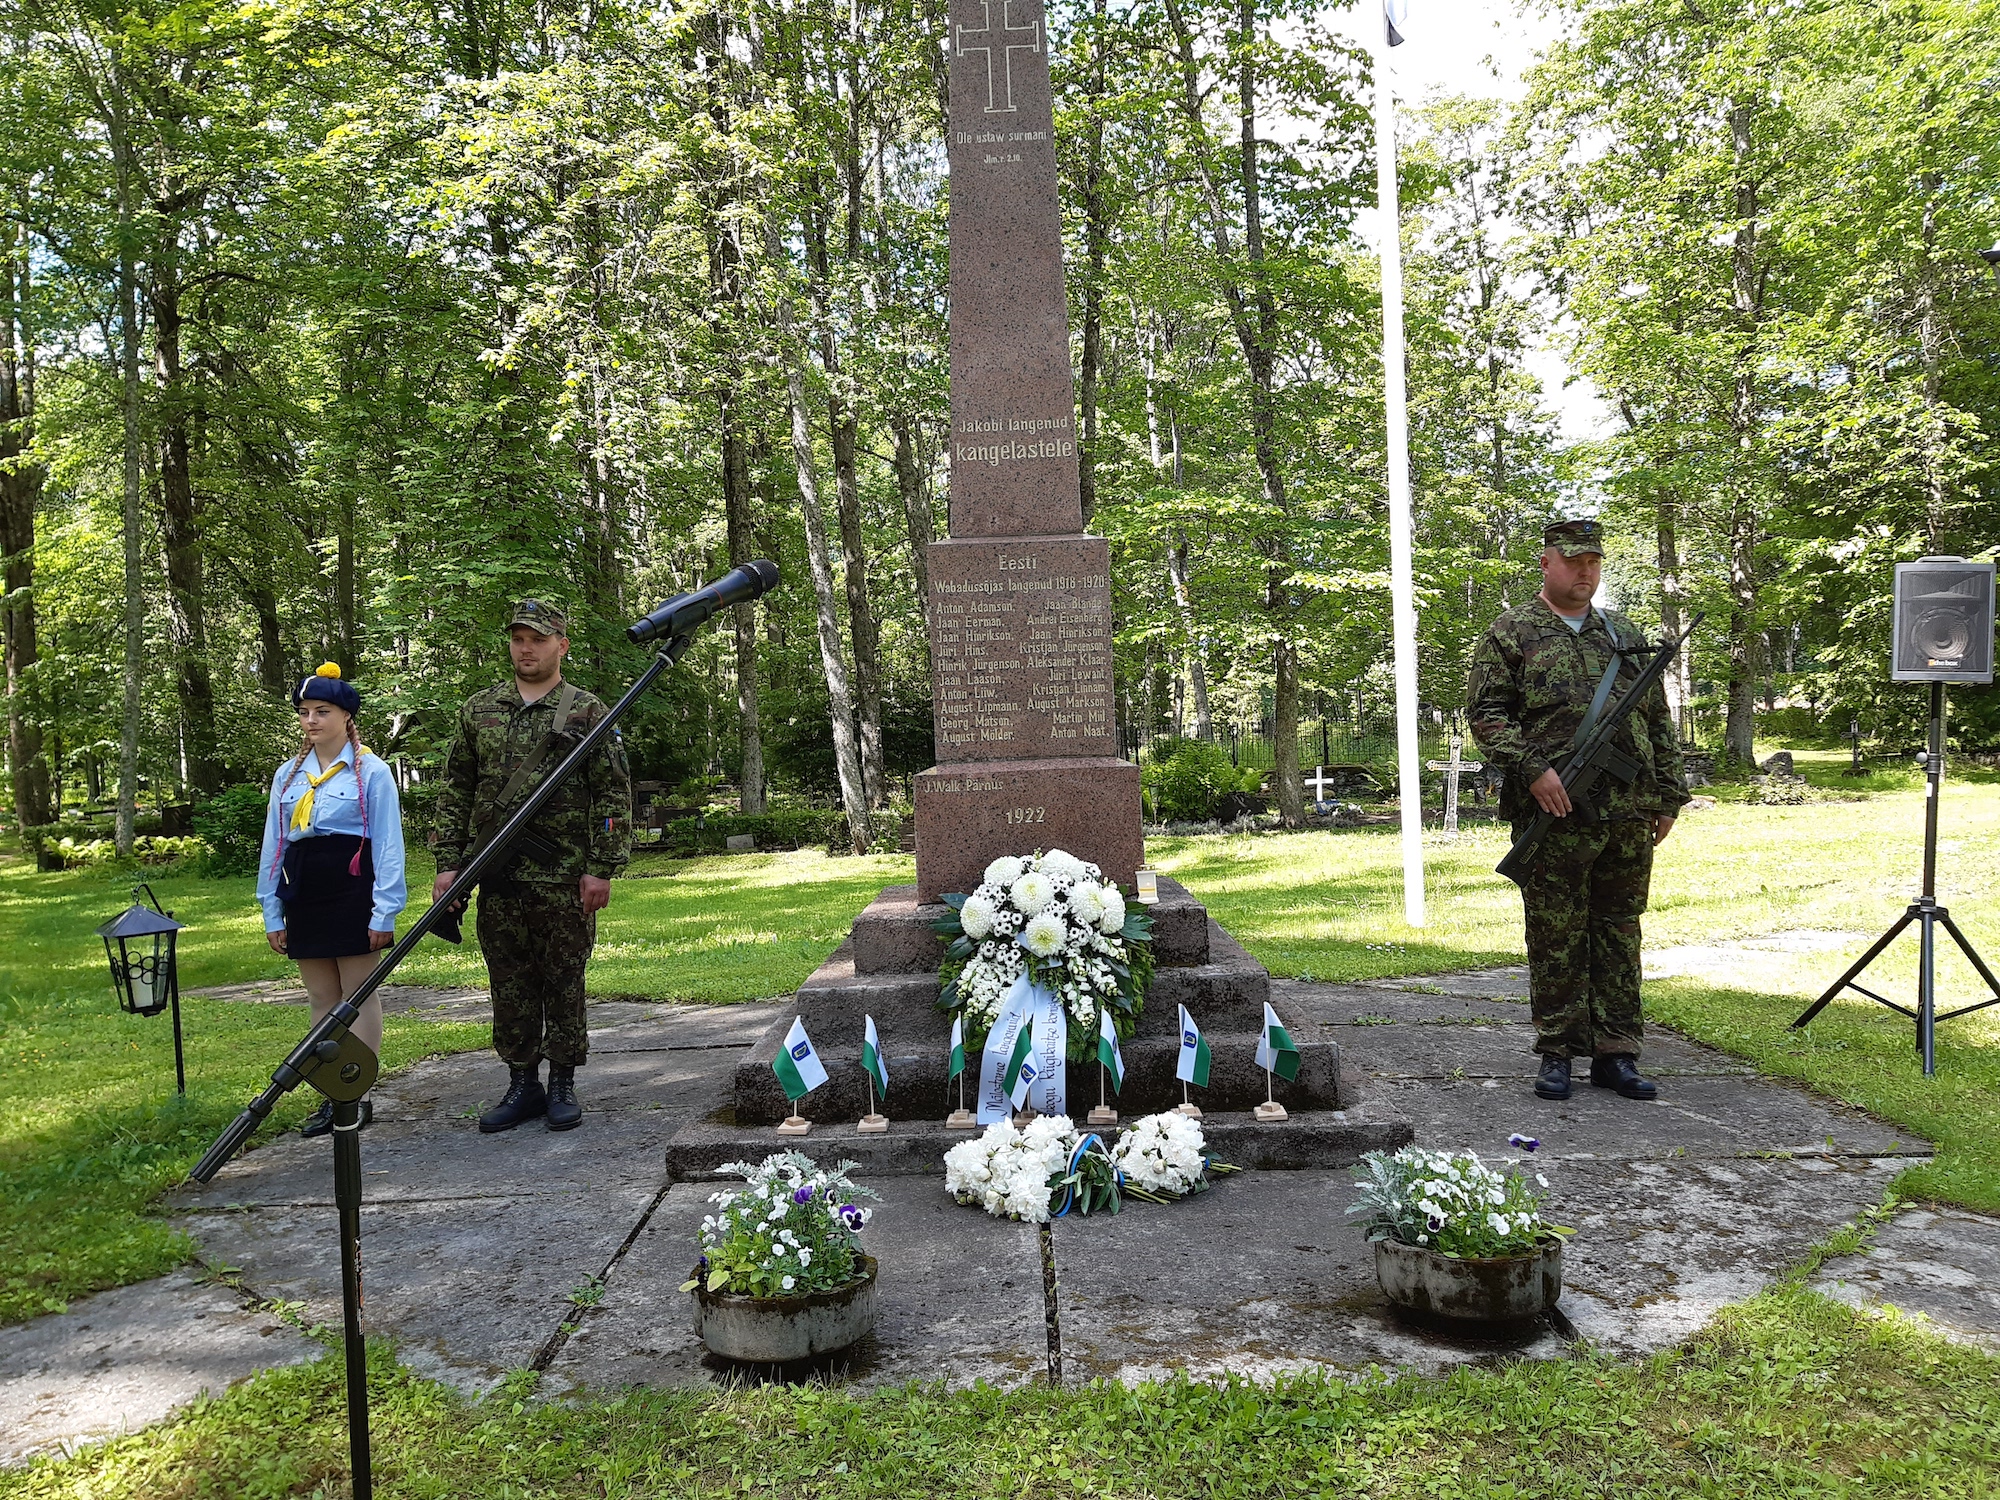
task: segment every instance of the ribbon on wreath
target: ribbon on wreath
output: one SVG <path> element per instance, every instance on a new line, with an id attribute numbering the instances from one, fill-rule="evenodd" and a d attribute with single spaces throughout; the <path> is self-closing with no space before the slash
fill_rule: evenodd
<path id="1" fill-rule="evenodd" d="M 1066 1087 L 1067 1017 L 1056 995 L 1047 987 L 1035 984 L 1024 972 L 1010 985 L 987 1037 L 982 1056 L 976 1120 L 983 1126 L 1011 1117 L 1013 1104 L 1007 1076 L 1015 1045 L 1024 1027 L 1029 1029 L 1031 1048 L 1022 1073 L 1029 1078 L 1026 1105 L 1043 1114 L 1067 1114 Z"/>
<path id="2" fill-rule="evenodd" d="M 1082 1161 L 1094 1149 L 1109 1160 L 1109 1153 L 1100 1137 L 1095 1133 L 1085 1133 L 1070 1156 L 1065 1175 L 1068 1180 L 1064 1186 L 1061 1204 L 1051 1214 L 1052 1219 L 1066 1216 L 1074 1206 L 1076 1195 L 1075 1178 Z M 1120 1191 L 1125 1191 L 1125 1177 L 1122 1169 L 1113 1165 L 1113 1177 Z"/>

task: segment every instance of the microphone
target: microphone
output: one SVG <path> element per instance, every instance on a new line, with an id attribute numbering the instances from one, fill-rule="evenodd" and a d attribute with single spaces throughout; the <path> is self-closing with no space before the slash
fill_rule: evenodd
<path id="1" fill-rule="evenodd" d="M 757 560 L 732 570 L 719 579 L 695 591 L 671 599 L 628 627 L 627 636 L 634 643 L 643 643 L 661 636 L 671 637 L 689 633 L 716 614 L 737 604 L 754 601 L 778 586 L 781 578 L 777 566 L 768 560 Z"/>

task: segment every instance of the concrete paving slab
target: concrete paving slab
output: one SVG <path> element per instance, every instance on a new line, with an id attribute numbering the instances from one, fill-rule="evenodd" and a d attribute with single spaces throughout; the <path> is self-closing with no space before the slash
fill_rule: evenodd
<path id="1" fill-rule="evenodd" d="M 1713 1159 L 1778 1155 L 1839 1156 L 1930 1155 L 1929 1144 L 1902 1130 L 1777 1080 L 1687 1076 L 1663 1084 L 1660 1098 L 1650 1104 L 1628 1100 L 1582 1083 L 1568 1102 L 1542 1101 L 1532 1094 L 1531 1080 L 1376 1080 L 1364 1104 L 1370 1117 L 1409 1119 L 1422 1146 L 1468 1146 L 1483 1153 L 1504 1152 L 1508 1134 L 1519 1132 L 1540 1138 L 1545 1156 L 1596 1156 L 1614 1159 L 1695 1156 Z"/>
<path id="2" fill-rule="evenodd" d="M 393 1338 L 400 1360 L 420 1373 L 474 1393 L 488 1389 L 510 1369 L 527 1368 L 572 1310 L 568 1295 L 602 1272 L 659 1192 L 655 1183 L 599 1181 L 585 1193 L 553 1193 L 442 1202 L 375 1200 L 364 1203 L 361 1222 L 366 1330 Z M 241 1268 L 244 1281 L 264 1296 L 303 1303 L 309 1320 L 337 1325 L 341 1315 L 336 1217 L 330 1203 L 194 1215 L 186 1221 L 208 1258 Z"/>
<path id="3" fill-rule="evenodd" d="M 1578 1231 L 1565 1250 L 1565 1294 L 1561 1306 L 1580 1335 L 1612 1354 L 1639 1358 L 1687 1340 L 1724 1306 L 1754 1296 L 1829 1234 L 1878 1202 L 1907 1159 L 1858 1157 L 1791 1159 L 1541 1160 L 1546 1148 L 1535 1159 L 1551 1183 L 1550 1217 Z"/>
<path id="4" fill-rule="evenodd" d="M 249 1306 L 228 1287 L 202 1282 L 186 1270 L 74 1302 L 66 1311 L 0 1330 L 0 1466 L 17 1465 L 42 1452 L 71 1452 L 86 1443 L 140 1430 L 203 1394 L 219 1394 L 258 1370 L 310 1360 L 322 1347 L 276 1315 Z"/>
<path id="5" fill-rule="evenodd" d="M 1928 1320 L 1929 1325 L 1945 1337 L 2000 1353 L 2000 1219 L 1955 1208 L 1910 1208 L 1878 1227 L 1864 1253 L 1827 1261 L 1810 1282 L 1815 1289 L 1859 1308 L 1890 1308 Z"/>
<path id="6" fill-rule="evenodd" d="M 883 1196 L 863 1241 L 879 1261 L 880 1314 L 876 1332 L 841 1369 L 844 1380 L 864 1388 L 939 1379 L 956 1388 L 981 1380 L 1006 1388 L 1027 1384 L 1047 1369 L 1040 1252 L 1035 1227 L 998 1221 L 952 1202 L 937 1178 L 868 1180 Z M 706 1354 L 692 1330 L 689 1295 L 679 1290 L 696 1258 L 696 1232 L 716 1183 L 675 1184 L 609 1276 L 604 1299 L 584 1315 L 547 1370 L 551 1382 L 610 1391 L 627 1386 L 706 1387 L 742 1378 L 742 1372 Z"/>
<path id="7" fill-rule="evenodd" d="M 1430 985 L 1407 988 L 1389 985 L 1329 984 L 1284 980 L 1272 980 L 1272 1003 L 1285 1019 L 1303 1018 L 1328 1027 L 1367 1027 L 1395 1022 L 1457 1024 L 1476 1022 L 1511 1024 L 1527 1020 L 1525 996 L 1519 1000 L 1446 993 Z M 1345 1042 L 1352 1040 L 1343 1029 L 1339 1038 Z"/>
<path id="8" fill-rule="evenodd" d="M 1381 1026 L 1324 1028 L 1340 1035 L 1348 1060 L 1365 1074 L 1380 1078 L 1494 1078 L 1531 1084 L 1539 1062 L 1534 1050 L 1535 1030 L 1523 1021 L 1509 1024 L 1400 1024 Z M 1659 1079 L 1686 1076 L 1754 1076 L 1754 1069 L 1741 1061 L 1657 1027 L 1649 1028 L 1641 1063 L 1644 1073 Z M 1578 1060 L 1577 1074 L 1587 1073 L 1588 1062 Z"/>
<path id="9" fill-rule="evenodd" d="M 1203 1194 L 1166 1206 L 1135 1203 L 1117 1215 L 1058 1221 L 1054 1227 L 1066 1382 L 1106 1376 L 1132 1384 L 1182 1371 L 1198 1379 L 1232 1374 L 1256 1380 L 1312 1368 L 1355 1370 L 1377 1363 L 1439 1374 L 1461 1365 L 1561 1354 L 1562 1339 L 1547 1328 L 1524 1341 L 1455 1337 L 1405 1324 L 1389 1307 L 1375 1282 L 1372 1247 L 1344 1211 L 1352 1198 L 1348 1173 L 1290 1172 L 1229 1175 Z"/>

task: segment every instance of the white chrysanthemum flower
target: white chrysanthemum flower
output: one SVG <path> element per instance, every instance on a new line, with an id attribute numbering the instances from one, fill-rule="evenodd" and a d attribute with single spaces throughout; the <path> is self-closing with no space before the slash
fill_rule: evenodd
<path id="1" fill-rule="evenodd" d="M 1095 927 L 1102 918 L 1104 907 L 1102 888 L 1087 881 L 1080 881 L 1070 889 L 1066 903 L 1071 913 L 1086 927 Z"/>
<path id="2" fill-rule="evenodd" d="M 1081 860 L 1061 849 L 1053 849 L 1040 856 L 1035 863 L 1038 870 L 1056 880 L 1072 885 L 1084 878 L 1085 866 Z"/>
<path id="3" fill-rule="evenodd" d="M 1021 876 L 1026 868 L 1024 861 L 1012 856 L 1004 856 L 995 860 L 987 866 L 983 878 L 986 883 L 999 887 L 1011 887 Z"/>
<path id="4" fill-rule="evenodd" d="M 1115 886 L 1104 886 L 1104 896 L 1099 900 L 1102 908 L 1098 914 L 1098 931 L 1108 935 L 1124 931 L 1124 898 Z"/>
<path id="5" fill-rule="evenodd" d="M 1010 900 L 1019 911 L 1031 917 L 1043 911 L 1055 894 L 1054 883 L 1048 876 L 1030 870 L 1014 881 L 1010 887 Z"/>
<path id="6" fill-rule="evenodd" d="M 1030 919 L 1019 940 L 1029 952 L 1040 958 L 1050 958 L 1063 950 L 1068 932 L 1062 919 L 1049 912 L 1043 912 Z"/>
<path id="7" fill-rule="evenodd" d="M 964 903 L 960 912 L 960 920 L 966 935 L 975 941 L 983 940 L 992 933 L 994 925 L 994 909 L 985 899 L 975 894 Z"/>

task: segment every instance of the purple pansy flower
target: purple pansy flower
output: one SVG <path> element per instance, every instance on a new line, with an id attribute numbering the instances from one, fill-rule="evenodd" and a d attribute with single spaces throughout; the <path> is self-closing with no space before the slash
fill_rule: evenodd
<path id="1" fill-rule="evenodd" d="M 858 1231 L 862 1228 L 864 1221 L 863 1211 L 853 1204 L 842 1204 L 837 1211 L 839 1217 L 844 1226 L 851 1231 Z"/>
<path id="2" fill-rule="evenodd" d="M 1508 1138 L 1508 1145 L 1533 1153 L 1541 1144 L 1537 1138 L 1527 1136 L 1516 1132 Z"/>
<path id="3" fill-rule="evenodd" d="M 810 1203 L 815 1195 L 810 1187 L 801 1186 L 795 1190 L 792 1196 L 792 1201 L 797 1205 L 803 1206 Z"/>

